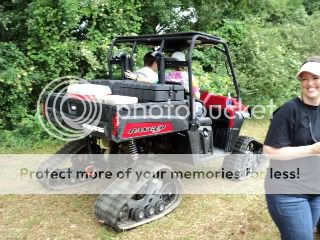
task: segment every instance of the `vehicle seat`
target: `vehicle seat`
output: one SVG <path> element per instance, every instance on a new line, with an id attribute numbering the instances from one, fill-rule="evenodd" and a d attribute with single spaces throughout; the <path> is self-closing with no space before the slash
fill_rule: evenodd
<path id="1" fill-rule="evenodd" d="M 123 53 L 114 57 L 110 60 L 110 64 L 114 64 L 120 65 L 121 69 L 121 77 L 124 81 L 126 78 L 124 72 L 128 70 L 133 71 L 133 68 L 134 62 L 130 55 L 126 53 Z"/>
<path id="2" fill-rule="evenodd" d="M 199 126 L 211 126 L 212 124 L 212 119 L 209 117 L 196 117 L 196 121 Z"/>

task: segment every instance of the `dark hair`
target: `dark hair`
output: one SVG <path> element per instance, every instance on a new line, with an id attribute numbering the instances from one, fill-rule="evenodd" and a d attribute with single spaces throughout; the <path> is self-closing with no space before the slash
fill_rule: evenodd
<path id="1" fill-rule="evenodd" d="M 145 54 L 144 59 L 144 66 L 146 66 L 151 67 L 153 63 L 154 63 L 156 59 L 155 58 L 152 54 L 153 53 L 149 52 Z"/>
<path id="2" fill-rule="evenodd" d="M 320 63 L 320 56 L 312 56 L 308 58 L 303 64 L 303 65 L 308 62 L 316 62 Z"/>

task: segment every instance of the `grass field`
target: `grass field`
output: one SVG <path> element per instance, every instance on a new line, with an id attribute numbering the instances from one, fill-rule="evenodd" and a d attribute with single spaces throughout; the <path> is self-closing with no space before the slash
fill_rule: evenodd
<path id="1" fill-rule="evenodd" d="M 187 195 L 177 209 L 162 219 L 124 233 L 117 233 L 108 227 L 98 224 L 92 211 L 97 195 L 6 195 L 0 197 L 0 239 L 86 239 L 213 239 L 275 239 L 279 238 L 278 232 L 267 211 L 264 196 L 258 195 Z M 268 120 L 255 121 L 249 120 L 243 128 L 242 135 L 251 136 L 263 142 L 268 125 Z M 51 146 L 45 146 L 29 150 L 33 153 L 42 153 L 53 152 L 60 146 L 56 144 Z"/>

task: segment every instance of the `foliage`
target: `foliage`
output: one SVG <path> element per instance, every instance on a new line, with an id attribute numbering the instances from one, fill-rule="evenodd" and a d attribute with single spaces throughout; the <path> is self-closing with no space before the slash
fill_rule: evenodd
<path id="1" fill-rule="evenodd" d="M 0 128 L 13 129 L 29 114 L 34 112 L 36 99 L 43 87 L 52 80 L 60 76 L 75 75 L 90 79 L 95 78 L 106 77 L 107 73 L 105 67 L 109 45 L 114 36 L 138 33 L 140 29 L 140 18 L 137 13 L 141 6 L 133 1 L 120 1 L 98 0 L 87 1 L 67 0 L 60 1 L 42 0 L 25 1 L 7 0 L 0 7 L 0 28 L 1 32 L 0 39 L 0 96 L 3 100 L 0 104 Z"/>
<path id="2" fill-rule="evenodd" d="M 227 71 L 225 63 L 226 59 L 224 55 L 216 50 L 211 48 L 205 48 L 199 49 L 194 49 L 194 59 L 192 66 L 193 70 L 193 74 L 199 82 L 201 90 L 206 91 L 220 95 L 226 95 L 229 93 L 236 94 L 234 90 L 233 84 L 229 75 Z"/>
<path id="3" fill-rule="evenodd" d="M 14 1 L 10 0 L 2 0 L 0 4 L 0 37 L 1 41 L 5 41 L 7 42 L 12 41 L 18 46 L 24 48 L 27 38 L 27 28 L 26 21 L 27 23 L 28 14 L 26 9 L 32 0 L 18 0 Z"/>
<path id="4" fill-rule="evenodd" d="M 30 6 L 30 17 L 28 24 L 30 37 L 28 39 L 28 55 L 36 65 L 46 69 L 49 79 L 64 75 L 78 75 L 89 78 L 106 76 L 105 64 L 109 45 L 114 36 L 138 33 L 140 25 L 140 18 L 135 12 L 141 6 L 134 4 L 134 1 L 85 1 L 81 2 L 74 0 L 64 0 L 52 5 L 44 4 L 51 1 L 38 0 L 34 0 Z"/>
<path id="5" fill-rule="evenodd" d="M 266 22 L 259 18 L 248 19 L 245 24 L 245 29 L 242 33 L 242 40 L 239 45 L 236 41 L 233 45 L 234 60 L 240 83 L 242 87 L 243 99 L 252 104 L 265 103 L 272 99 L 279 104 L 290 98 L 299 94 L 299 82 L 295 79 L 295 75 L 302 61 L 310 56 L 319 54 L 320 48 L 317 43 L 317 36 L 308 33 L 316 31 L 316 26 L 318 26 L 320 19 L 318 13 L 308 18 L 304 24 L 290 21 L 280 25 L 276 25 Z M 307 17 L 304 13 L 303 17 Z"/>
<path id="6" fill-rule="evenodd" d="M 138 13 L 142 20 L 140 33 L 145 34 L 155 33 L 155 29 L 158 32 L 164 31 L 168 32 L 177 31 L 186 31 L 192 29 L 192 22 L 195 17 L 195 13 L 192 2 L 191 0 L 165 0 L 159 1 L 147 0 L 139 1 L 141 5 L 141 11 Z"/>
<path id="7" fill-rule="evenodd" d="M 278 104 L 299 93 L 299 88 L 294 76 L 301 62 L 308 56 L 320 54 L 317 34 L 320 23 L 320 7 L 317 1 L 309 0 L 274 0 L 258 1 L 236 0 L 227 1 L 209 0 L 165 0 L 161 1 L 141 0 L 57 0 L 3 0 L 0 6 L 0 129 L 13 130 L 16 135 L 29 135 L 33 132 L 38 132 L 36 139 L 44 138 L 42 131 L 36 127 L 28 127 L 34 113 L 36 99 L 43 87 L 50 81 L 60 76 L 69 75 L 76 75 L 89 79 L 107 77 L 106 63 L 108 54 L 108 47 L 114 37 L 120 35 L 147 34 L 165 31 L 201 31 L 216 35 L 227 41 L 241 88 L 243 101 L 250 104 L 265 103 L 271 98 Z M 224 59 L 216 56 L 214 52 L 206 49 L 198 49 L 195 53 L 193 72 L 200 82 L 201 87 L 219 94 L 225 94 L 233 89 L 231 81 L 224 70 Z M 143 49 L 136 54 L 136 62 L 142 62 Z"/>
<path id="8" fill-rule="evenodd" d="M 0 129 L 6 127 L 11 127 L 14 122 L 20 122 L 27 113 L 31 102 L 30 96 L 32 91 L 32 83 L 30 78 L 32 75 L 33 69 L 30 62 L 24 54 L 19 50 L 15 44 L 11 43 L 0 42 L 0 99 L 1 97 L 0 106 Z"/>
<path id="9" fill-rule="evenodd" d="M 61 145 L 61 142 L 49 136 L 44 130 L 36 117 L 31 115 L 26 115 L 21 122 L 19 122 L 14 130 L 8 131 L 10 130 L 4 130 L 0 131 L 1 144 L 0 147 L 0 153 L 13 153 L 28 152 L 33 151 L 37 152 L 36 149 L 40 147 L 41 148 L 46 148 L 49 146 L 54 146 Z"/>

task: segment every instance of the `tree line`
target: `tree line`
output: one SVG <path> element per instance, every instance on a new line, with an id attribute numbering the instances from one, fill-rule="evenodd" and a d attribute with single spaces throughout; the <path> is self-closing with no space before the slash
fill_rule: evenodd
<path id="1" fill-rule="evenodd" d="M 90 79 L 107 77 L 106 64 L 109 44 L 114 37 L 123 35 L 142 34 L 153 34 L 159 32 L 201 31 L 218 36 L 228 42 L 237 76 L 240 83 L 243 101 L 247 104 L 262 104 L 273 98 L 277 104 L 297 94 L 298 84 L 294 76 L 301 62 L 308 56 L 320 54 L 320 47 L 318 43 L 318 28 L 320 24 L 320 4 L 315 0 L 232 0 L 228 1 L 210 0 L 165 0 L 159 1 L 143 0 L 3 0 L 0 5 L 0 129 L 12 130 L 18 128 L 35 130 L 31 120 L 35 110 L 35 103 L 38 95 L 45 84 L 60 76 L 75 75 Z M 219 91 L 219 83 L 222 87 L 227 80 L 223 78 L 216 80 L 210 78 L 199 84 L 210 90 Z M 196 73 L 210 75 L 209 71 L 200 64 L 195 64 Z M 205 66 L 211 65 L 205 54 L 198 53 L 198 60 Z"/>

